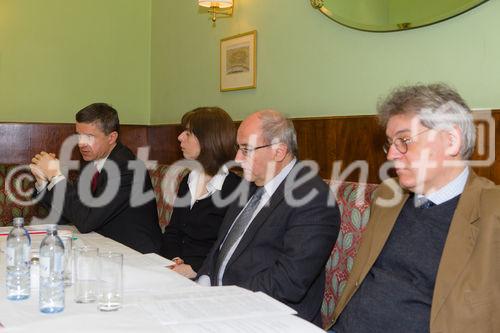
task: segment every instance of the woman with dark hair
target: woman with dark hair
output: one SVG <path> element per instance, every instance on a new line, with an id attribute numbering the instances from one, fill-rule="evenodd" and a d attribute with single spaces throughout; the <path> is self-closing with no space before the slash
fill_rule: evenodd
<path id="1" fill-rule="evenodd" d="M 185 159 L 198 161 L 204 170 L 194 169 L 182 179 L 177 193 L 177 197 L 169 224 L 165 229 L 161 251 L 162 256 L 171 259 L 176 263 L 173 270 L 189 278 L 194 278 L 208 253 L 217 238 L 219 228 L 226 213 L 228 205 L 220 207 L 213 200 L 215 192 L 223 199 L 228 197 L 239 185 L 241 178 L 228 170 L 225 163 L 234 159 L 236 152 L 236 133 L 234 124 L 230 116 L 223 109 L 216 107 L 199 107 L 183 115 L 181 122 L 184 129 L 178 138 Z M 188 205 L 178 205 L 181 197 Z"/>

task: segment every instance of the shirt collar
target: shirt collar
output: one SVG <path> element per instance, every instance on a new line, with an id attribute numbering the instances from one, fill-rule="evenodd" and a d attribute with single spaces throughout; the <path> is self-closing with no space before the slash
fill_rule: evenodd
<path id="1" fill-rule="evenodd" d="M 228 169 L 224 164 L 217 174 L 212 177 L 206 185 L 206 188 L 209 196 L 215 192 L 221 190 L 226 177 L 230 171 Z M 188 185 L 192 194 L 196 192 L 195 187 L 201 174 L 200 170 L 193 170 L 189 173 L 188 180 Z"/>
<path id="2" fill-rule="evenodd" d="M 95 160 L 93 161 L 94 165 L 98 171 L 100 173 L 109 155 L 109 153 L 107 156 L 101 159 Z"/>
<path id="3" fill-rule="evenodd" d="M 455 178 L 450 182 L 437 191 L 425 196 L 425 198 L 431 201 L 435 204 L 438 205 L 447 201 L 453 198 L 462 193 L 465 187 L 469 174 L 469 168 L 465 167 L 463 171 Z M 417 195 L 417 199 L 423 197 L 423 195 Z"/>
<path id="4" fill-rule="evenodd" d="M 296 163 L 297 161 L 295 157 L 291 162 L 290 162 L 272 179 L 266 184 L 264 186 L 266 196 L 267 194 L 270 198 L 282 182 L 290 172 Z"/>

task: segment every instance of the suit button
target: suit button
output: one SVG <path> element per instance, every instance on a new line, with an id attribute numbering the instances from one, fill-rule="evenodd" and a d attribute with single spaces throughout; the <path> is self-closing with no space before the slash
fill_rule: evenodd
<path id="1" fill-rule="evenodd" d="M 358 287 L 359 285 L 359 281 L 356 281 L 355 283 L 355 287 Z"/>

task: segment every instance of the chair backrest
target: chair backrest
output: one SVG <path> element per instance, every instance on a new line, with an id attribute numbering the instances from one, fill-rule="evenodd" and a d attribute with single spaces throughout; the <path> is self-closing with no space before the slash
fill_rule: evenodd
<path id="1" fill-rule="evenodd" d="M 6 225 L 11 224 L 14 217 L 24 217 L 26 222 L 30 222 L 33 216 L 44 217 L 48 215 L 47 210 L 30 199 L 34 189 L 33 177 L 30 172 L 28 165 L 4 164 L 0 164 L 0 219 L 1 225 Z"/>
<path id="2" fill-rule="evenodd" d="M 339 235 L 326 265 L 325 292 L 321 311 L 322 315 L 323 327 L 327 328 L 332 321 L 334 310 L 346 285 L 349 274 L 352 268 L 353 262 L 358 249 L 362 234 L 365 229 L 368 222 L 370 211 L 370 206 L 373 196 L 373 192 L 377 188 L 378 184 L 364 184 L 352 182 L 334 182 L 329 184 L 331 189 L 335 194 L 341 215 L 341 223 Z"/>
<path id="3" fill-rule="evenodd" d="M 173 209 L 173 205 L 179 185 L 184 176 L 187 174 L 188 170 L 182 167 L 172 167 L 168 165 L 159 164 L 154 170 L 149 170 L 157 203 L 159 223 L 162 230 L 168 225 Z"/>

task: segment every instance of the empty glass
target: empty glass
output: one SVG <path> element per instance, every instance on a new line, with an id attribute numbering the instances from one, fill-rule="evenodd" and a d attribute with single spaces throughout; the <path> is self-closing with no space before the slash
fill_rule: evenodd
<path id="1" fill-rule="evenodd" d="M 122 253 L 108 252 L 99 253 L 99 262 L 98 295 L 97 299 L 98 305 L 98 309 L 102 311 L 113 311 L 117 310 L 122 306 L 123 286 L 123 257 Z"/>
<path id="2" fill-rule="evenodd" d="M 86 303 L 95 302 L 97 298 L 97 286 L 98 264 L 98 248 L 92 247 L 80 247 L 75 249 L 74 254 L 74 265 L 73 265 L 75 301 L 78 303 Z"/>
<path id="3" fill-rule="evenodd" d="M 72 284 L 72 259 L 73 261 L 72 254 L 72 235 L 61 235 L 60 237 L 63 243 L 64 247 L 64 283 L 65 287 L 71 286 Z"/>

